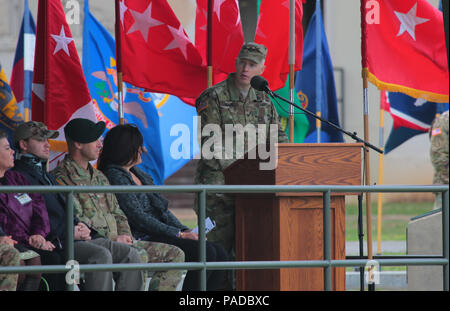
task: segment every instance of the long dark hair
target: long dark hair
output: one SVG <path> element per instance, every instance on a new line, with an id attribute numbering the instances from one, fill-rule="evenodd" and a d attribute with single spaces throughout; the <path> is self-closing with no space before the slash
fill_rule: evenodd
<path id="1" fill-rule="evenodd" d="M 143 137 L 137 126 L 130 124 L 126 124 L 124 125 L 117 125 L 106 133 L 103 144 L 103 148 L 98 160 L 97 168 L 102 171 L 109 165 L 112 164 L 123 166 L 136 161 L 138 158 L 140 150 L 143 146 Z"/>

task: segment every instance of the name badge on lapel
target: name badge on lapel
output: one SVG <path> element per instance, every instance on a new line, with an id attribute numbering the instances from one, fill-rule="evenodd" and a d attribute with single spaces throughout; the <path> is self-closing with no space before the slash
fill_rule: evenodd
<path id="1" fill-rule="evenodd" d="M 25 193 L 23 194 L 18 194 L 14 196 L 19 202 L 22 205 L 24 205 L 32 201 L 31 197 L 27 194 Z"/>

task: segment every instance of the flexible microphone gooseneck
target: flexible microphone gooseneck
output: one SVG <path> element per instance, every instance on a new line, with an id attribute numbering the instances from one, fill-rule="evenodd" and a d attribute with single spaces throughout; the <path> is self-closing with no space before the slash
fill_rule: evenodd
<path id="1" fill-rule="evenodd" d="M 299 109 L 312 117 L 321 121 L 327 124 L 337 130 L 347 135 L 355 140 L 355 141 L 363 143 L 367 147 L 371 148 L 381 154 L 385 153 L 382 150 L 363 140 L 356 135 L 357 132 L 351 133 L 328 121 L 301 107 L 290 101 L 285 99 L 279 95 L 271 91 L 268 85 L 268 81 L 262 77 L 257 75 L 252 78 L 250 83 L 253 88 L 259 91 L 267 92 L 272 98 L 278 98 L 291 105 Z"/>

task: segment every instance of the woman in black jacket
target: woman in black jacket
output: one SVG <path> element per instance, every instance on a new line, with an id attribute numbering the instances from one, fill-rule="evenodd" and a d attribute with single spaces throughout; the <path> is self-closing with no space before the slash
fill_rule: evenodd
<path id="1" fill-rule="evenodd" d="M 186 262 L 199 261 L 198 253 L 199 245 L 198 236 L 180 222 L 168 209 L 169 201 L 158 193 L 116 193 L 120 207 L 127 216 L 134 237 L 149 241 L 161 242 L 177 246 L 185 252 Z M 112 185 L 154 185 L 153 180 L 151 176 L 138 168 L 137 165 L 141 163 L 141 153 L 145 151 L 142 134 L 136 126 L 128 124 L 116 126 L 105 135 L 103 149 L 98 161 L 98 167 L 106 176 Z M 225 270 L 207 270 L 207 290 L 223 290 L 225 279 Z M 206 256 L 208 261 L 227 261 L 226 251 L 221 245 L 206 241 Z M 199 290 L 200 271 L 192 270 L 187 273 L 182 290 Z"/>

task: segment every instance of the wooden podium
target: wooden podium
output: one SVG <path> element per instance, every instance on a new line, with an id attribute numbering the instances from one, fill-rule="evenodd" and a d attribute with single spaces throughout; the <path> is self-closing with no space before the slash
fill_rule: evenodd
<path id="1" fill-rule="evenodd" d="M 260 194 L 237 194 L 235 207 L 236 221 L 236 261 L 290 260 L 323 260 L 323 202 L 321 193 L 284 193 Z M 278 162 L 275 170 L 259 170 L 259 160 L 243 159 L 236 161 L 225 170 L 225 183 L 231 185 L 361 185 L 361 158 L 362 144 L 329 143 L 315 144 L 286 144 L 278 144 Z M 323 290 L 323 268 L 284 268 L 286 269 L 254 270 L 237 270 L 236 286 L 237 290 Z M 331 193 L 331 245 L 332 259 L 345 259 L 345 193 Z M 332 290 L 345 290 L 345 267 L 332 269 Z"/>

